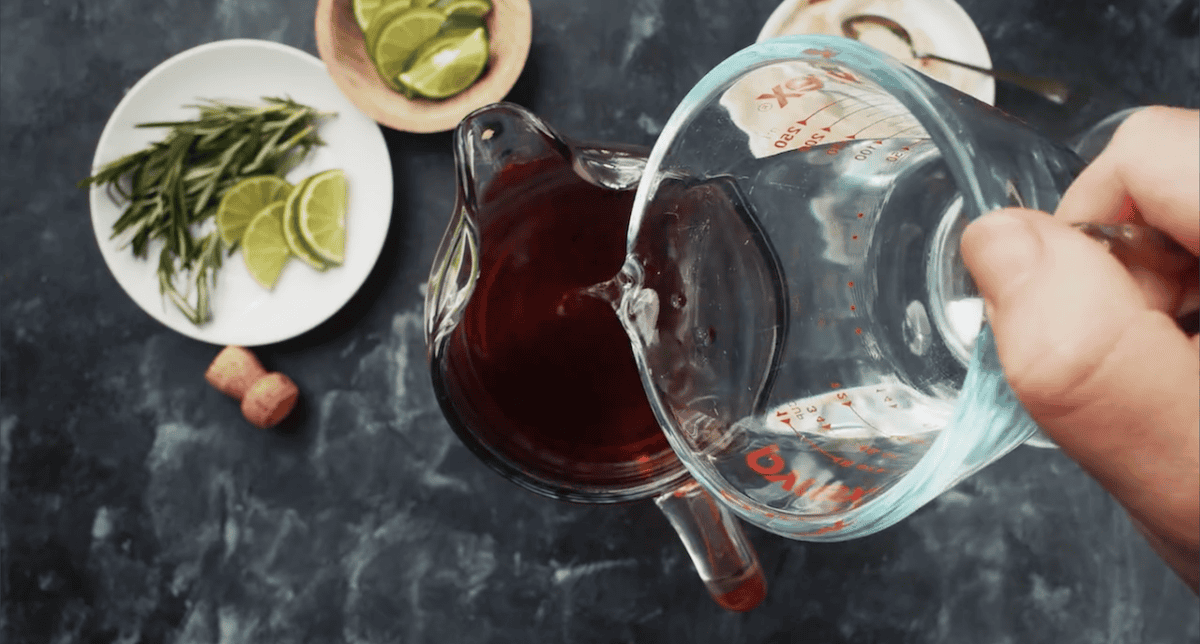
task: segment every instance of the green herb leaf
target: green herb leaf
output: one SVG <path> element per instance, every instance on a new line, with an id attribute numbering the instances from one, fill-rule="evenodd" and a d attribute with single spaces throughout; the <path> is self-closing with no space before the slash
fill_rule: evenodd
<path id="1" fill-rule="evenodd" d="M 217 232 L 195 240 L 192 227 L 214 217 L 222 195 L 241 178 L 261 174 L 284 175 L 316 146 L 323 144 L 315 131 L 322 117 L 331 116 L 287 98 L 263 97 L 264 105 L 254 106 L 208 101 L 193 106 L 200 114 L 195 120 L 140 123 L 139 128 L 167 128 L 164 139 L 110 162 L 79 183 L 79 187 L 105 186 L 113 201 L 127 205 L 113 226 L 112 238 L 133 231 L 129 244 L 134 255 L 145 258 L 150 242 L 162 242 L 157 273 L 161 293 L 197 326 L 212 320 L 211 294 L 215 286 L 215 273 L 221 266 L 223 245 Z M 176 286 L 181 271 L 189 288 L 182 292 Z"/>

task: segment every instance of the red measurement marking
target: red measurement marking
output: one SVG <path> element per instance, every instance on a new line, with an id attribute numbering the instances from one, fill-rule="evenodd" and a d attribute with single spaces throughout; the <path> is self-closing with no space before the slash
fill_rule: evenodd
<path id="1" fill-rule="evenodd" d="M 853 281 L 849 281 L 848 283 L 848 287 L 854 287 L 854 283 Z"/>
<path id="2" fill-rule="evenodd" d="M 867 494 L 875 489 L 865 490 L 861 487 L 851 488 L 844 484 L 835 484 L 835 489 L 831 495 L 830 501 L 840 503 L 855 502 L 860 500 Z"/>
<path id="3" fill-rule="evenodd" d="M 856 306 L 855 305 L 851 305 L 850 308 L 851 311 L 855 311 L 856 310 Z"/>
<path id="4" fill-rule="evenodd" d="M 748 453 L 746 457 L 746 462 L 749 467 L 763 476 L 768 482 L 780 482 L 785 490 L 791 490 L 796 485 L 798 477 L 794 471 L 786 474 L 779 474 L 785 466 L 783 459 L 777 455 L 779 449 L 777 445 L 772 444 Z"/>
<path id="5" fill-rule="evenodd" d="M 818 90 L 823 87 L 823 82 L 813 74 L 806 77 L 789 79 L 785 83 L 775 85 L 769 93 L 764 93 L 758 96 L 757 100 L 776 100 L 781 108 L 788 106 L 788 98 L 799 98 L 808 92 Z"/>
<path id="6" fill-rule="evenodd" d="M 785 475 L 765 475 L 764 478 L 770 482 L 780 482 L 785 490 L 791 490 L 796 483 L 798 478 L 795 472 L 790 472 Z"/>
<path id="7" fill-rule="evenodd" d="M 859 218 L 863 218 L 864 217 L 864 213 L 861 212 L 857 214 L 858 219 Z"/>
<path id="8" fill-rule="evenodd" d="M 843 81 L 851 83 L 859 83 L 858 79 L 851 73 L 839 70 L 827 70 L 826 73 L 831 77 Z"/>
<path id="9" fill-rule="evenodd" d="M 845 529 L 849 525 L 843 520 L 838 519 L 833 525 L 823 527 L 817 530 L 811 532 L 799 534 L 796 536 L 815 536 Z"/>
<path id="10" fill-rule="evenodd" d="M 841 387 L 841 384 L 837 382 L 831 382 L 829 387 L 836 389 Z"/>
<path id="11" fill-rule="evenodd" d="M 857 335 L 861 335 L 863 332 L 861 328 L 855 328 L 855 332 Z"/>
<path id="12" fill-rule="evenodd" d="M 859 451 L 871 455 L 879 455 L 879 457 L 894 460 L 899 458 L 899 455 L 894 453 L 884 451 L 874 447 L 864 445 L 859 447 Z M 863 469 L 861 465 L 859 469 Z"/>
<path id="13" fill-rule="evenodd" d="M 763 476 L 768 482 L 780 482 L 785 490 L 792 490 L 795 486 L 798 478 L 795 472 L 790 472 L 786 474 L 778 474 L 786 467 L 783 459 L 777 455 L 779 449 L 777 445 L 771 444 L 748 453 L 746 457 L 746 462 L 749 467 Z"/>
<path id="14" fill-rule="evenodd" d="M 875 120 L 846 138 L 855 139 L 867 130 L 897 117 L 894 115 Z M 882 145 L 882 140 L 876 140 L 872 143 L 876 145 Z"/>
<path id="15" fill-rule="evenodd" d="M 859 109 L 844 113 L 842 117 L 829 124 L 829 125 L 821 129 L 830 133 L 832 125 L 836 125 L 850 116 L 866 111 L 875 109 L 879 109 L 879 106 L 864 103 L 864 108 Z M 854 139 L 853 135 L 847 138 Z"/>
<path id="16" fill-rule="evenodd" d="M 818 109 L 800 120 L 796 121 L 797 124 L 802 125 L 807 125 L 807 121 L 819 113 L 830 107 L 846 100 L 848 100 L 846 97 L 837 101 L 832 102 Z"/>
<path id="17" fill-rule="evenodd" d="M 768 482 L 779 482 L 783 489 L 801 497 L 843 505 L 849 504 L 853 507 L 859 505 L 868 496 L 879 489 L 879 487 L 864 489 L 860 487 L 851 488 L 843 483 L 835 483 L 817 486 L 815 478 L 810 478 L 800 481 L 796 472 L 792 471 L 786 474 L 780 474 L 785 466 L 783 459 L 778 455 L 779 446 L 772 444 L 747 453 L 746 460 L 749 467 L 763 476 Z M 861 471 L 880 473 L 886 470 L 863 464 L 856 464 L 848 459 L 833 455 L 819 447 L 810 438 L 799 436 L 816 451 L 828 457 L 835 463 L 844 467 L 856 466 Z"/>
<path id="18" fill-rule="evenodd" d="M 782 458 L 777 455 L 779 449 L 777 445 L 771 444 L 748 453 L 745 460 L 748 466 L 755 471 L 764 475 L 773 475 L 779 473 L 784 468 L 785 464 Z M 766 464 L 763 463 L 765 458 Z"/>
<path id="19" fill-rule="evenodd" d="M 853 235 L 852 238 L 852 240 L 856 240 L 858 239 L 858 235 Z"/>

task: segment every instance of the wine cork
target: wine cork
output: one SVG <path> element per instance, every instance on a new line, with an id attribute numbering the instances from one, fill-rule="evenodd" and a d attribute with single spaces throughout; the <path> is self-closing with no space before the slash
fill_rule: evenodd
<path id="1" fill-rule="evenodd" d="M 205 379 L 216 389 L 240 401 L 243 415 L 254 425 L 261 428 L 268 428 L 277 424 L 290 413 L 297 403 L 299 395 L 298 388 L 290 378 L 277 372 L 268 373 L 252 352 L 243 347 L 227 346 L 219 353 L 205 373 Z"/>
<path id="2" fill-rule="evenodd" d="M 283 374 L 277 372 L 268 374 L 254 382 L 242 400 L 241 407 L 244 416 L 253 424 L 261 428 L 269 428 L 277 424 L 291 412 L 298 399 L 298 389 L 292 380 Z"/>
<path id="3" fill-rule="evenodd" d="M 253 383 L 268 374 L 255 355 L 244 347 L 236 346 L 226 346 L 214 359 L 205 374 L 206 380 L 216 389 L 238 400 L 242 400 Z"/>

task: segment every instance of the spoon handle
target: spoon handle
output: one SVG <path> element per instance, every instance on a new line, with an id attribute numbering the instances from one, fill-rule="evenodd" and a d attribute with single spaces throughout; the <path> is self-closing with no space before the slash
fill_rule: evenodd
<path id="1" fill-rule="evenodd" d="M 1065 104 L 1069 96 L 1070 91 L 1066 84 L 1054 79 L 1024 75 L 1019 73 L 985 68 L 929 53 L 917 53 L 917 58 L 935 60 L 979 72 L 1013 84 L 1038 94 L 1055 103 L 1061 105 Z"/>
<path id="2" fill-rule="evenodd" d="M 1127 268 L 1133 265 L 1156 267 L 1170 271 L 1177 271 L 1188 265 L 1195 265 L 1196 256 L 1170 236 L 1150 226 L 1128 223 L 1118 224 L 1073 223 L 1073 227 L 1104 245 Z M 1198 333 L 1200 322 L 1195 309 L 1190 308 L 1173 313 L 1178 327 L 1189 335 Z"/>

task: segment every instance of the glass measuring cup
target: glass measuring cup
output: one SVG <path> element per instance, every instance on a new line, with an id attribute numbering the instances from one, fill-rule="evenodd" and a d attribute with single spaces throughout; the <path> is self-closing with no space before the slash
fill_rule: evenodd
<path id="1" fill-rule="evenodd" d="M 426 301 L 427 356 L 438 401 L 456 434 L 485 464 L 523 488 L 552 498 L 583 503 L 606 504 L 653 498 L 678 533 L 710 593 L 722 607 L 749 611 L 765 597 L 766 585 L 758 559 L 736 519 L 689 476 L 666 441 L 646 400 L 627 338 L 609 304 L 577 294 L 580 288 L 611 277 L 623 262 L 625 234 L 634 194 L 645 163 L 645 150 L 615 146 L 597 146 L 568 141 L 527 110 L 511 104 L 495 104 L 468 115 L 455 130 L 454 145 L 457 173 L 457 204 L 433 264 Z"/>
<path id="2" fill-rule="evenodd" d="M 873 533 L 899 521 L 951 486 L 1040 432 L 1006 385 L 978 296 L 959 256 L 958 240 L 967 221 L 999 207 L 1020 206 L 1051 211 L 1083 163 L 1073 152 L 1046 140 L 1016 120 L 853 40 L 808 34 L 765 41 L 737 53 L 703 78 L 672 115 L 651 153 L 630 221 L 627 261 L 617 279 L 619 314 L 633 342 L 648 396 L 673 448 L 696 478 L 744 519 L 783 536 L 808 540 L 842 540 Z"/>

